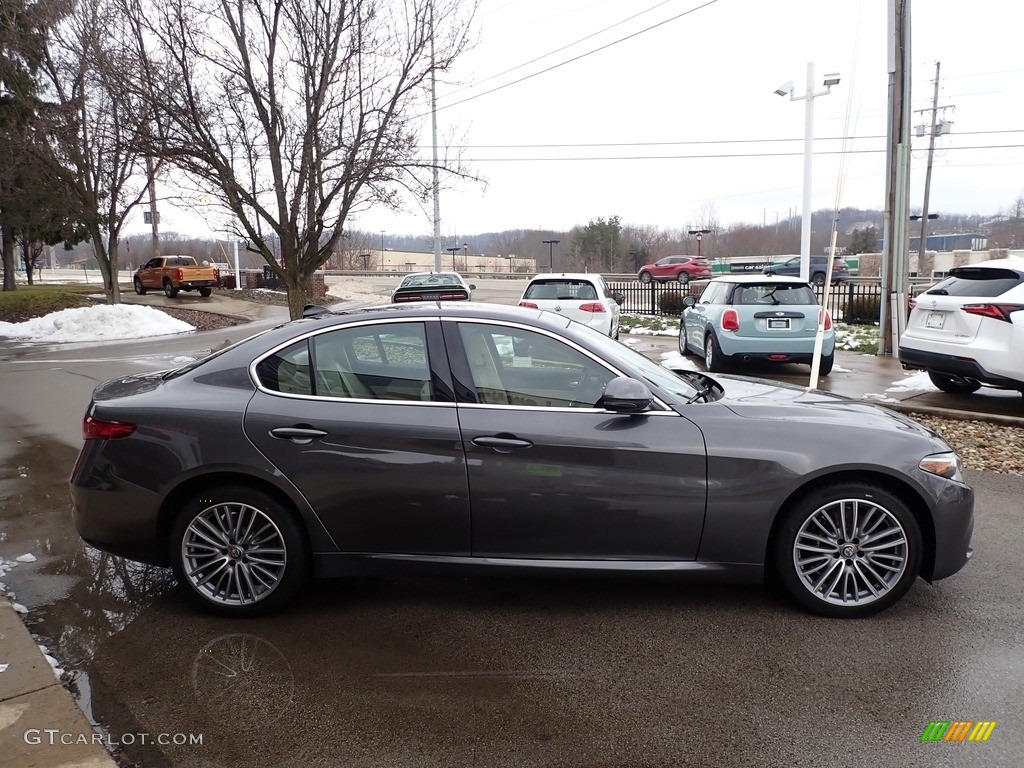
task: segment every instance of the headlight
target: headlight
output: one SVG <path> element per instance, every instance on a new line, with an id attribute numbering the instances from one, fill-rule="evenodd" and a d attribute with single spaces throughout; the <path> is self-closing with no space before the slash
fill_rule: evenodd
<path id="1" fill-rule="evenodd" d="M 919 463 L 919 468 L 927 472 L 955 481 L 962 482 L 962 465 L 959 456 L 953 452 L 934 454 L 924 457 Z"/>

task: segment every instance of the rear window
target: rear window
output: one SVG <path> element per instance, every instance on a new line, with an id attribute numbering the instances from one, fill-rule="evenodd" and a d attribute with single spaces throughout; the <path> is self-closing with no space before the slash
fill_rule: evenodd
<path id="1" fill-rule="evenodd" d="M 770 306 L 785 305 L 816 305 L 817 301 L 814 293 L 810 287 L 802 284 L 758 284 L 737 286 L 733 293 L 732 303 L 736 305 L 766 305 Z"/>
<path id="2" fill-rule="evenodd" d="M 996 297 L 1017 286 L 1022 282 L 1022 274 L 1014 270 L 990 267 L 958 267 L 951 270 L 947 278 L 925 292 L 924 294 L 978 297 Z"/>
<path id="3" fill-rule="evenodd" d="M 524 295 L 523 299 L 544 300 L 594 300 L 598 298 L 597 291 L 592 283 L 582 280 L 553 279 L 551 280 L 535 281 L 529 285 Z"/>

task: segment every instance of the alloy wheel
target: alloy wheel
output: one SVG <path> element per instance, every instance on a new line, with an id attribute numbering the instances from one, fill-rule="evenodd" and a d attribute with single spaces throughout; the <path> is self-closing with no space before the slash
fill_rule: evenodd
<path id="1" fill-rule="evenodd" d="M 213 604 L 224 606 L 243 606 L 256 603 L 268 597 L 278 586 L 284 577 L 288 563 L 287 545 L 280 529 L 270 517 L 256 507 L 240 502 L 225 502 L 208 507 L 195 516 L 185 530 L 181 540 L 181 560 L 185 577 L 196 591 Z"/>
<path id="2" fill-rule="evenodd" d="M 866 499 L 845 498 L 826 503 L 811 513 L 797 531 L 792 552 L 794 568 L 801 583 L 814 597 L 832 605 L 847 606 L 861 606 L 873 603 L 885 597 L 900 581 L 906 570 L 910 558 L 907 532 L 894 514 L 880 504 Z"/>

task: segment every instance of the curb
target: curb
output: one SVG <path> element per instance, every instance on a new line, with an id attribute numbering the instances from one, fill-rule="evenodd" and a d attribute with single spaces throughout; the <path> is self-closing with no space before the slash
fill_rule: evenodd
<path id="1" fill-rule="evenodd" d="M 868 402 L 900 412 L 910 414 L 917 413 L 955 420 L 980 421 L 1014 427 L 1024 428 L 1024 417 L 1015 417 L 997 414 L 991 414 L 923 405 L 915 405 L 904 402 L 885 402 L 867 399 L 863 399 L 862 402 Z"/>
<path id="2" fill-rule="evenodd" d="M 102 737 L 95 730 L 69 692 L 63 686 L 27 628 L 6 597 L 0 596 L 0 663 L 7 666 L 0 675 L 0 753 L 7 768 L 117 768 L 116 763 L 103 746 Z"/>

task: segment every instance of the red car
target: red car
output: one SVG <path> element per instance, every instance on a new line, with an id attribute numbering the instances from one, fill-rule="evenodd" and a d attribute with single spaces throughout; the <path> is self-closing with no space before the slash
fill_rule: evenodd
<path id="1" fill-rule="evenodd" d="M 693 256 L 675 255 L 666 257 L 652 264 L 645 265 L 639 270 L 638 279 L 643 283 L 649 283 L 653 280 L 660 282 L 675 280 L 685 285 L 692 279 L 710 279 L 712 275 L 712 267 L 709 261 L 701 257 Z"/>

